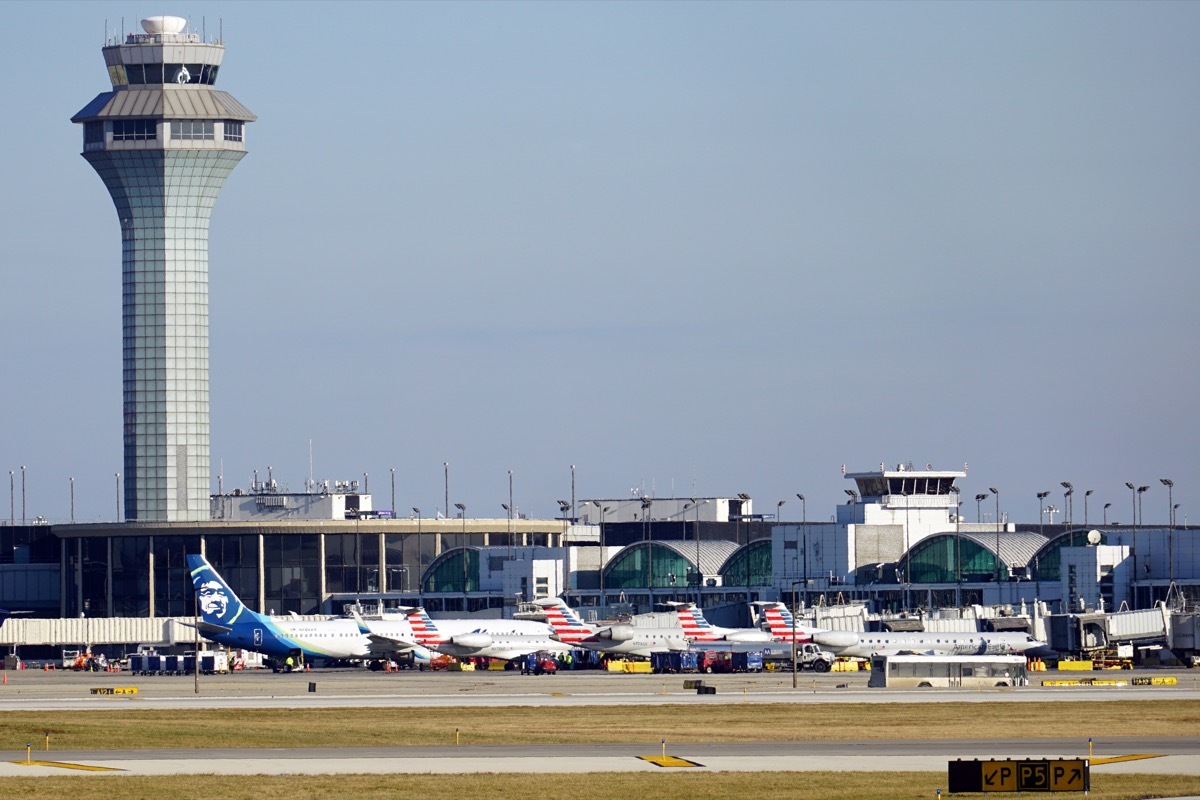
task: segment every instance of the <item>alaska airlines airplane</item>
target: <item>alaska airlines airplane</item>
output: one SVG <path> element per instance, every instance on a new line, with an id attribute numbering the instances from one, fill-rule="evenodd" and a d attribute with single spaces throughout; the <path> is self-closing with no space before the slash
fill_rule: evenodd
<path id="1" fill-rule="evenodd" d="M 1056 653 L 1044 643 L 1026 633 L 1014 632 L 977 633 L 901 632 L 884 633 L 825 630 L 812 634 L 812 641 L 822 648 L 839 656 L 868 658 L 873 655 L 890 655 L 902 653 L 937 655 L 996 655 L 1019 654 L 1035 657 L 1051 657 Z"/>
<path id="2" fill-rule="evenodd" d="M 414 642 L 430 650 L 456 657 L 482 657 L 510 660 L 541 651 L 566 652 L 573 646 L 552 637 L 555 630 L 548 624 L 531 620 L 479 619 L 450 619 L 432 620 L 423 608 L 408 608 L 403 619 L 391 619 L 362 621 L 362 625 L 375 638 L 382 641 L 392 641 L 398 646 L 405 646 Z"/>
<path id="3" fill-rule="evenodd" d="M 394 637 L 379 639 L 354 619 L 339 619 L 311 621 L 262 615 L 246 607 L 204 556 L 188 554 L 186 558 L 197 596 L 200 613 L 199 631 L 209 640 L 231 647 L 252 650 L 272 657 L 283 658 L 364 659 L 387 658 L 407 651 L 420 663 L 428 663 L 430 653 L 417 643 L 410 628 L 407 640 Z"/>

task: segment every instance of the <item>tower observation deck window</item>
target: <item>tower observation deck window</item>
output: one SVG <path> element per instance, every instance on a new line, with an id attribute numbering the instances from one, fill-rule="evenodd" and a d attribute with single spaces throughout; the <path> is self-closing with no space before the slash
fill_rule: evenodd
<path id="1" fill-rule="evenodd" d="M 204 64 L 171 64 L 154 63 L 150 64 L 129 64 L 123 65 L 128 84 L 132 85 L 163 84 L 169 83 L 211 85 L 215 84 L 219 66 Z"/>
<path id="2" fill-rule="evenodd" d="M 98 144 L 104 142 L 104 122 L 87 122 L 84 126 L 84 144 Z"/>
<path id="3" fill-rule="evenodd" d="M 243 121 L 227 120 L 224 123 L 224 131 L 223 138 L 227 141 L 243 142 Z"/>
<path id="4" fill-rule="evenodd" d="M 215 140 L 214 123 L 210 121 L 190 120 L 172 120 L 171 125 L 171 140 Z"/>
<path id="5" fill-rule="evenodd" d="M 157 124 L 155 120 L 149 119 L 136 119 L 132 120 L 113 120 L 113 141 L 142 140 L 157 140 Z"/>

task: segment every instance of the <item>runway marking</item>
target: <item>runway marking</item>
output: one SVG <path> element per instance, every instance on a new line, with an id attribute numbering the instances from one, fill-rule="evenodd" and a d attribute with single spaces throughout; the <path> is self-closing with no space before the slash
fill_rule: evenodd
<path id="1" fill-rule="evenodd" d="M 1128 755 L 1100 758 L 1094 758 L 1089 762 L 1093 765 L 1099 765 L 1163 757 L 1162 754 L 1132 754 Z"/>
<path id="2" fill-rule="evenodd" d="M 32 760 L 31 761 L 19 760 L 14 760 L 9 762 L 10 763 L 21 765 L 53 767 L 86 771 L 126 771 L 121 769 L 108 767 L 79 764 L 64 762 Z"/>
<path id="3" fill-rule="evenodd" d="M 638 758 L 661 767 L 702 767 L 703 765 L 696 762 L 672 756 L 658 756 L 638 756 Z"/>

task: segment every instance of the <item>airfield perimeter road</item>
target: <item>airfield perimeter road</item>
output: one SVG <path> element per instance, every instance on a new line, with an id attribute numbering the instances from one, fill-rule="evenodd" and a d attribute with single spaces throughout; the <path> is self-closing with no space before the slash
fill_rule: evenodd
<path id="1" fill-rule="evenodd" d="M 259 672 L 200 677 L 198 694 L 193 676 L 132 676 L 127 673 L 83 673 L 10 671 L 0 690 L 0 711 L 150 709 L 247 708 L 546 706 L 679 704 L 1006 701 L 1171 699 L 1192 704 L 1200 699 L 1200 673 L 1155 671 L 1034 674 L 1034 686 L 1017 690 L 902 691 L 866 689 L 867 673 L 802 674 L 794 691 L 791 673 L 701 676 L 569 672 L 551 676 L 524 676 L 511 672 L 378 674 L 349 669 L 279 675 Z M 653 771 L 661 768 L 639 757 L 661 755 L 660 742 L 592 745 L 466 745 L 459 747 L 361 747 L 269 749 L 220 749 L 52 752 L 53 761 L 101 768 L 105 771 L 70 774 L 286 774 Z M 1086 757 L 1086 745 L 1077 740 L 908 740 L 666 744 L 667 755 L 695 761 L 700 769 L 723 771 L 804 770 L 943 771 L 952 758 Z M 1114 737 L 1095 740 L 1095 758 L 1154 753 L 1158 757 L 1092 766 L 1106 772 L 1200 775 L 1200 736 Z M 1179 686 L 1042 688 L 1040 680 L 1070 677 L 1121 679 L 1175 675 Z M 7 744 L 8 758 L 0 762 L 0 776 L 64 775 L 63 767 L 24 764 L 26 753 Z M 717 694 L 703 696 L 682 688 L 684 680 L 697 678 L 717 688 Z M 137 695 L 91 695 L 91 688 L 138 687 Z M 34 750 L 32 760 L 49 755 Z"/>

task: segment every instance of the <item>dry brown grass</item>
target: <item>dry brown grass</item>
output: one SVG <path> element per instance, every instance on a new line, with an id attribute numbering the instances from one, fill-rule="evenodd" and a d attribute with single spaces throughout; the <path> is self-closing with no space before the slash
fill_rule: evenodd
<path id="1" fill-rule="evenodd" d="M 676 771 L 652 774 L 602 773 L 583 775 L 526 775 L 504 774 L 459 775 L 315 776 L 187 776 L 158 778 L 131 776 L 83 776 L 5 779 L 0 787 L 8 796 L 32 799 L 114 795 L 126 800 L 196 799 L 244 800 L 309 800 L 334 796 L 362 800 L 424 800 L 441 797 L 485 797 L 489 800 L 529 800 L 533 798 L 585 797 L 589 800 L 674 800 L 683 796 L 711 800 L 743 800 L 750 795 L 795 800 L 887 800 L 934 797 L 938 787 L 946 797 L 945 773 L 857 773 L 853 772 L 691 773 Z M 1126 800 L 1178 796 L 1200 791 L 1196 779 L 1177 776 L 1093 775 L 1090 800 Z M 985 797 L 981 795 L 956 795 L 960 797 Z"/>
<path id="2" fill-rule="evenodd" d="M 464 744 L 585 743 L 743 741 L 800 741 L 820 739 L 968 738 L 1099 737 L 1114 729 L 1127 736 L 1200 736 L 1200 704 L 1163 701 L 895 704 L 670 706 L 529 708 L 327 709 L 197 709 L 185 711 L 115 710 L 93 713 L 0 711 L 0 750 L 23 750 L 27 741 L 42 750 L 45 732 L 50 732 L 52 749 L 119 749 L 220 747 L 391 746 L 450 744 L 458 727 Z"/>

